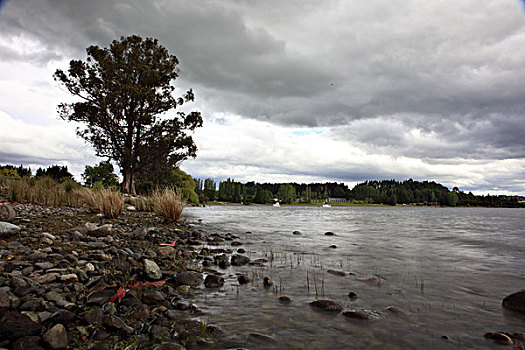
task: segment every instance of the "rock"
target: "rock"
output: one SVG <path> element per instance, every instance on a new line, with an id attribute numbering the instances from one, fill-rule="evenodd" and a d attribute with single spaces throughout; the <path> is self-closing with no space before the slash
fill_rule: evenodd
<path id="1" fill-rule="evenodd" d="M 47 274 L 40 276 L 39 276 L 34 279 L 35 281 L 36 282 L 42 284 L 46 284 L 54 282 L 60 275 L 59 273 L 47 273 Z"/>
<path id="2" fill-rule="evenodd" d="M 320 309 L 324 311 L 335 311 L 339 312 L 343 310 L 343 306 L 338 303 L 334 301 L 326 299 L 321 299 L 319 300 L 315 300 L 309 303 L 311 306 Z"/>
<path id="3" fill-rule="evenodd" d="M 186 348 L 182 345 L 175 343 L 164 343 L 154 348 L 153 350 L 186 350 Z"/>
<path id="4" fill-rule="evenodd" d="M 327 273 L 329 273 L 333 275 L 340 276 L 346 276 L 346 273 L 342 271 L 329 269 L 328 271 L 327 269 Z"/>
<path id="5" fill-rule="evenodd" d="M 263 286 L 265 287 L 269 287 L 273 285 L 273 279 L 272 281 L 271 277 L 265 276 L 263 279 Z"/>
<path id="6" fill-rule="evenodd" d="M 191 287 L 188 285 L 181 285 L 183 286 L 178 286 L 176 290 L 179 294 L 187 296 L 190 292 L 191 291 Z"/>
<path id="7" fill-rule="evenodd" d="M 173 279 L 175 286 L 179 286 L 186 285 L 190 286 L 195 287 L 199 286 L 202 282 L 203 278 L 201 273 L 193 271 L 185 271 L 176 274 L 174 279 Z"/>
<path id="8" fill-rule="evenodd" d="M 113 297 L 116 293 L 117 292 L 113 289 L 106 289 L 106 290 L 91 292 L 87 297 L 86 305 L 96 305 L 100 306 L 104 304 L 109 301 L 109 299 Z"/>
<path id="9" fill-rule="evenodd" d="M 101 226 L 100 226 L 92 230 L 89 230 L 89 234 L 90 236 L 99 237 L 104 237 L 112 234 L 113 231 L 112 224 L 106 224 Z"/>
<path id="10" fill-rule="evenodd" d="M 60 278 L 61 281 L 67 283 L 71 283 L 78 282 L 78 277 L 75 273 L 71 274 L 61 275 Z"/>
<path id="11" fill-rule="evenodd" d="M 163 302 L 165 299 L 164 295 L 159 291 L 159 290 L 151 288 L 153 289 L 148 289 L 144 291 L 142 298 L 142 300 L 144 303 L 149 305 L 156 304 Z"/>
<path id="12" fill-rule="evenodd" d="M 250 261 L 250 259 L 246 256 L 238 254 L 235 254 L 231 256 L 231 264 L 234 266 L 240 266 L 248 264 Z"/>
<path id="13" fill-rule="evenodd" d="M 522 312 L 525 312 L 525 289 L 520 291 L 512 294 L 504 298 L 502 303 L 503 307 L 504 307 L 510 310 Z"/>
<path id="14" fill-rule="evenodd" d="M 93 343 L 89 345 L 86 349 L 87 350 L 109 350 L 111 349 L 109 344 L 105 343 L 97 342 L 98 343 Z"/>
<path id="15" fill-rule="evenodd" d="M 276 343 L 276 339 L 268 335 L 263 334 L 253 332 L 255 333 L 250 333 L 248 337 L 248 341 L 262 342 L 269 343 Z"/>
<path id="16" fill-rule="evenodd" d="M 137 208 L 135 206 L 129 205 L 127 207 L 126 205 L 126 210 L 129 211 L 133 212 L 137 211 Z"/>
<path id="17" fill-rule="evenodd" d="M 499 344 L 507 345 L 511 345 L 513 344 L 513 340 L 511 335 L 505 332 L 489 332 L 484 335 L 485 339 L 490 339 L 494 341 Z"/>
<path id="18" fill-rule="evenodd" d="M 358 298 L 358 294 L 352 291 L 351 290 L 348 294 L 348 296 L 350 299 L 354 299 Z"/>
<path id="19" fill-rule="evenodd" d="M 43 336 L 43 341 L 52 349 L 62 349 L 66 347 L 69 343 L 67 332 L 65 328 L 62 324 L 57 324 L 49 329 Z"/>
<path id="20" fill-rule="evenodd" d="M 242 248 L 238 248 L 240 249 L 237 249 L 237 252 L 241 254 L 247 253 L 246 252 L 246 250 Z"/>
<path id="21" fill-rule="evenodd" d="M 55 267 L 53 263 L 48 261 L 43 261 L 45 262 L 39 262 L 35 263 L 35 266 L 40 269 L 45 270 Z"/>
<path id="22" fill-rule="evenodd" d="M 50 317 L 50 321 L 54 324 L 68 324 L 73 322 L 77 319 L 77 315 L 74 313 L 70 311 L 62 309 L 61 309 L 56 312 Z"/>
<path id="23" fill-rule="evenodd" d="M 216 288 L 220 287 L 224 285 L 224 278 L 220 276 L 216 275 L 207 275 L 204 281 L 204 285 L 208 288 Z"/>
<path id="24" fill-rule="evenodd" d="M 301 235 L 301 232 L 299 231 L 293 231 L 293 233 L 291 234 L 296 235 Z"/>
<path id="25" fill-rule="evenodd" d="M 131 322 L 134 322 L 146 319 L 149 317 L 150 313 L 149 307 L 143 304 L 141 304 L 136 307 L 135 307 L 133 312 L 129 318 Z"/>
<path id="26" fill-rule="evenodd" d="M 0 221 L 5 222 L 12 222 L 16 217 L 16 213 L 12 207 L 8 204 L 1 204 L 0 207 Z"/>
<path id="27" fill-rule="evenodd" d="M 98 307 L 93 307 L 93 308 L 87 311 L 83 314 L 83 318 L 84 320 L 87 324 L 98 323 L 102 323 L 103 317 L 103 312 L 102 308 Z"/>
<path id="28" fill-rule="evenodd" d="M 231 245 L 234 246 L 241 246 L 242 244 L 241 242 L 237 241 L 232 241 Z"/>
<path id="29" fill-rule="evenodd" d="M 280 296 L 279 299 L 279 301 L 285 303 L 289 303 L 293 301 L 293 299 L 291 297 L 287 296 Z"/>
<path id="30" fill-rule="evenodd" d="M 156 280 L 160 279 L 162 277 L 162 273 L 158 265 L 153 261 L 148 259 L 144 259 L 144 268 L 148 278 Z"/>
<path id="31" fill-rule="evenodd" d="M 0 289 L 0 308 L 9 308 L 10 306 L 10 299 L 8 294 L 2 289 Z"/>
<path id="32" fill-rule="evenodd" d="M 351 318 L 367 320 L 376 320 L 380 318 L 381 318 L 381 314 L 375 311 L 371 310 L 362 309 L 360 310 L 347 310 L 342 313 L 345 316 Z"/>
<path id="33" fill-rule="evenodd" d="M 385 308 L 385 311 L 387 311 L 394 314 L 403 315 L 407 315 L 408 313 L 407 311 L 399 307 L 395 306 L 389 306 Z"/>
<path id="34" fill-rule="evenodd" d="M 338 248 L 337 247 L 335 244 L 334 245 L 330 245 L 329 248 L 334 249 Z"/>
<path id="35" fill-rule="evenodd" d="M 15 340 L 23 336 L 39 335 L 41 330 L 41 325 L 38 323 L 33 321 L 27 316 L 15 311 L 8 310 L 4 312 L 0 312 L 0 339 Z"/>
<path id="36" fill-rule="evenodd" d="M 327 233 L 326 231 L 324 235 L 327 236 L 335 236 L 335 233 L 328 231 Z"/>
<path id="37" fill-rule="evenodd" d="M 176 249 L 172 247 L 165 246 L 163 247 L 159 247 L 157 250 L 159 255 L 163 257 L 168 257 L 175 256 L 176 252 Z"/>
<path id="38" fill-rule="evenodd" d="M 118 317 L 114 315 L 107 315 L 109 316 L 105 316 L 103 320 L 104 324 L 111 328 L 122 331 L 124 334 L 129 336 L 133 334 L 134 332 L 133 328 L 129 327 L 123 320 Z"/>
<path id="39" fill-rule="evenodd" d="M 239 275 L 237 279 L 239 284 L 246 284 L 250 282 L 251 280 L 250 278 L 244 275 Z"/>
<path id="40" fill-rule="evenodd" d="M 44 350 L 44 348 L 40 346 L 40 337 L 38 336 L 25 336 L 18 339 L 18 340 L 13 343 L 11 349 L 16 350 Z"/>
<path id="41" fill-rule="evenodd" d="M 18 233 L 21 229 L 19 226 L 6 222 L 0 222 L 0 237 L 12 235 Z"/>

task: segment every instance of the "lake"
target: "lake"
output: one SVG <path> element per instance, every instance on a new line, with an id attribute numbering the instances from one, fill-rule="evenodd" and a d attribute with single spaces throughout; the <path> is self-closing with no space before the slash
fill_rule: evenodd
<path id="1" fill-rule="evenodd" d="M 203 220 L 197 227 L 209 233 L 217 232 L 237 235 L 250 259 L 265 257 L 269 260 L 263 267 L 250 266 L 234 267 L 224 270 L 225 286 L 219 290 L 197 294 L 194 301 L 205 313 L 205 320 L 222 328 L 228 334 L 219 346 L 226 347 L 298 349 L 352 348 L 361 349 L 393 349 L 422 348 L 429 349 L 474 348 L 500 349 L 501 345 L 483 339 L 484 333 L 491 331 L 525 332 L 525 315 L 503 310 L 500 302 L 507 295 L 525 288 L 525 210 L 515 209 L 403 207 L 331 207 L 212 206 L 204 208 L 186 208 L 184 216 L 189 220 Z M 344 305 L 345 309 L 367 309 L 381 312 L 385 317 L 375 321 L 350 319 L 342 315 L 317 311 L 307 304 L 317 298 L 333 299 Z M 256 341 L 245 344 L 248 335 L 253 332 L 269 335 L 276 339 L 276 345 Z M 254 279 L 250 284 L 238 286 L 235 273 L 243 273 Z M 275 287 L 265 288 L 262 283 L 263 276 L 271 276 Z M 406 310 L 406 315 L 385 311 L 390 305 Z M 285 305 L 277 299 L 282 295 L 290 296 L 294 301 Z M 345 277 L 328 273 L 329 269 L 346 272 Z M 359 295 L 355 300 L 348 297 L 350 290 Z M 221 247 L 234 249 L 227 240 Z M 328 231 L 334 232 L 334 236 L 323 235 Z M 293 235 L 292 231 L 300 231 L 302 235 Z"/>

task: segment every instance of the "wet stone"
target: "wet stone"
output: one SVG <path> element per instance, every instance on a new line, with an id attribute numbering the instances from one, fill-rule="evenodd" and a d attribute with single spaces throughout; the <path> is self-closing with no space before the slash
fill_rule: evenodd
<path id="1" fill-rule="evenodd" d="M 246 256 L 238 254 L 235 254 L 231 256 L 231 265 L 236 266 L 240 266 L 248 264 L 250 261 L 250 259 Z"/>
<path id="2" fill-rule="evenodd" d="M 342 271 L 329 269 L 328 271 L 327 269 L 327 273 L 329 273 L 336 276 L 346 276 L 346 273 Z"/>
<path id="3" fill-rule="evenodd" d="M 326 231 L 324 235 L 327 236 L 335 236 L 335 233 L 333 232 L 328 231 L 327 233 Z"/>
<path id="4" fill-rule="evenodd" d="M 336 311 L 338 312 L 343 310 L 343 309 L 342 305 L 334 301 L 326 299 L 322 299 L 318 300 L 315 300 L 309 303 L 311 306 L 324 311 Z"/>
<path id="5" fill-rule="evenodd" d="M 287 296 L 280 296 L 279 299 L 279 301 L 285 303 L 289 303 L 293 301 L 293 299 L 291 297 Z"/>
<path id="6" fill-rule="evenodd" d="M 201 273 L 193 271 L 185 271 L 176 274 L 174 280 L 175 286 L 179 286 L 186 285 L 194 287 L 199 286 L 202 282 L 203 278 Z"/>
<path id="7" fill-rule="evenodd" d="M 251 280 L 250 278 L 244 275 L 239 275 L 237 279 L 239 284 L 246 284 L 250 282 Z"/>
<path id="8" fill-rule="evenodd" d="M 208 288 L 215 288 L 222 287 L 224 284 L 224 278 L 220 276 L 216 275 L 207 275 L 204 281 L 205 286 Z"/>
<path id="9" fill-rule="evenodd" d="M 348 296 L 350 299 L 354 299 L 358 298 L 358 294 L 352 291 L 351 290 L 348 294 Z"/>
<path id="10" fill-rule="evenodd" d="M 295 235 L 301 235 L 301 232 L 299 231 L 293 231 L 292 234 Z"/>
<path id="11" fill-rule="evenodd" d="M 351 318 L 366 320 L 376 320 L 380 318 L 381 318 L 381 314 L 375 311 L 371 310 L 362 309 L 360 310 L 347 310 L 342 313 L 345 316 Z"/>
<path id="12" fill-rule="evenodd" d="M 503 307 L 504 307 L 510 310 L 522 312 L 525 312 L 525 289 L 520 291 L 512 294 L 504 298 L 502 303 Z"/>

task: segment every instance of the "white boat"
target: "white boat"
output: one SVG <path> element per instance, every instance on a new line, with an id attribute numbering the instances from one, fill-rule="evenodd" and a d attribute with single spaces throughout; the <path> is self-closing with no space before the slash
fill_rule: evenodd
<path id="1" fill-rule="evenodd" d="M 280 207 L 280 203 L 278 202 L 276 202 L 272 205 L 275 207 Z"/>
<path id="2" fill-rule="evenodd" d="M 329 203 L 325 203 L 321 206 L 324 208 L 330 208 L 331 206 Z"/>

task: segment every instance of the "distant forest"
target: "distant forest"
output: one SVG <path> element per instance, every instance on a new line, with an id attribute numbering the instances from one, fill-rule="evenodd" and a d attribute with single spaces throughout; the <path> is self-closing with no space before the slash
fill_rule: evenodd
<path id="1" fill-rule="evenodd" d="M 308 184 L 286 183 L 257 183 L 253 182 L 241 183 L 230 179 L 220 182 L 217 190 L 217 184 L 211 179 L 194 179 L 196 183 L 195 190 L 202 202 L 213 201 L 220 201 L 238 203 L 256 203 L 263 204 L 270 203 L 276 199 L 285 204 L 321 202 L 330 200 L 362 203 L 395 205 L 399 204 L 414 205 L 459 206 L 506 207 L 525 207 L 525 197 L 518 196 L 490 195 L 476 196 L 470 192 L 466 193 L 455 187 L 451 190 L 444 186 L 433 181 L 416 181 L 411 179 L 400 182 L 395 180 L 367 181 L 358 184 L 350 190 L 344 183 L 314 183 Z"/>
<path id="2" fill-rule="evenodd" d="M 350 190 L 344 183 L 337 182 L 304 184 L 292 183 L 262 183 L 251 182 L 243 183 L 230 179 L 217 183 L 212 179 L 195 179 L 177 168 L 166 177 L 159 177 L 156 183 L 149 181 L 137 182 L 137 192 L 147 195 L 158 186 L 176 187 L 187 201 L 194 204 L 215 201 L 250 204 L 248 203 L 267 204 L 277 200 L 283 204 L 300 204 L 316 203 L 328 201 L 337 202 L 346 202 L 362 204 L 460 206 L 499 207 L 520 207 L 525 208 L 525 197 L 521 196 L 488 195 L 475 195 L 470 192 L 466 193 L 455 187 L 451 190 L 444 186 L 433 181 L 418 181 L 410 179 L 400 182 L 395 180 L 367 181 L 358 184 Z M 35 172 L 35 177 L 50 177 L 59 182 L 74 178 L 66 166 L 53 165 L 45 169 L 40 168 Z M 7 177 L 17 177 L 32 176 L 32 170 L 23 166 L 0 165 L 0 176 Z M 112 168 L 104 167 L 105 161 L 94 167 L 86 166 L 86 172 L 82 175 L 88 185 L 93 181 L 88 181 L 90 170 L 105 176 L 112 175 L 117 180 Z M 109 186 L 107 183 L 100 186 Z"/>

